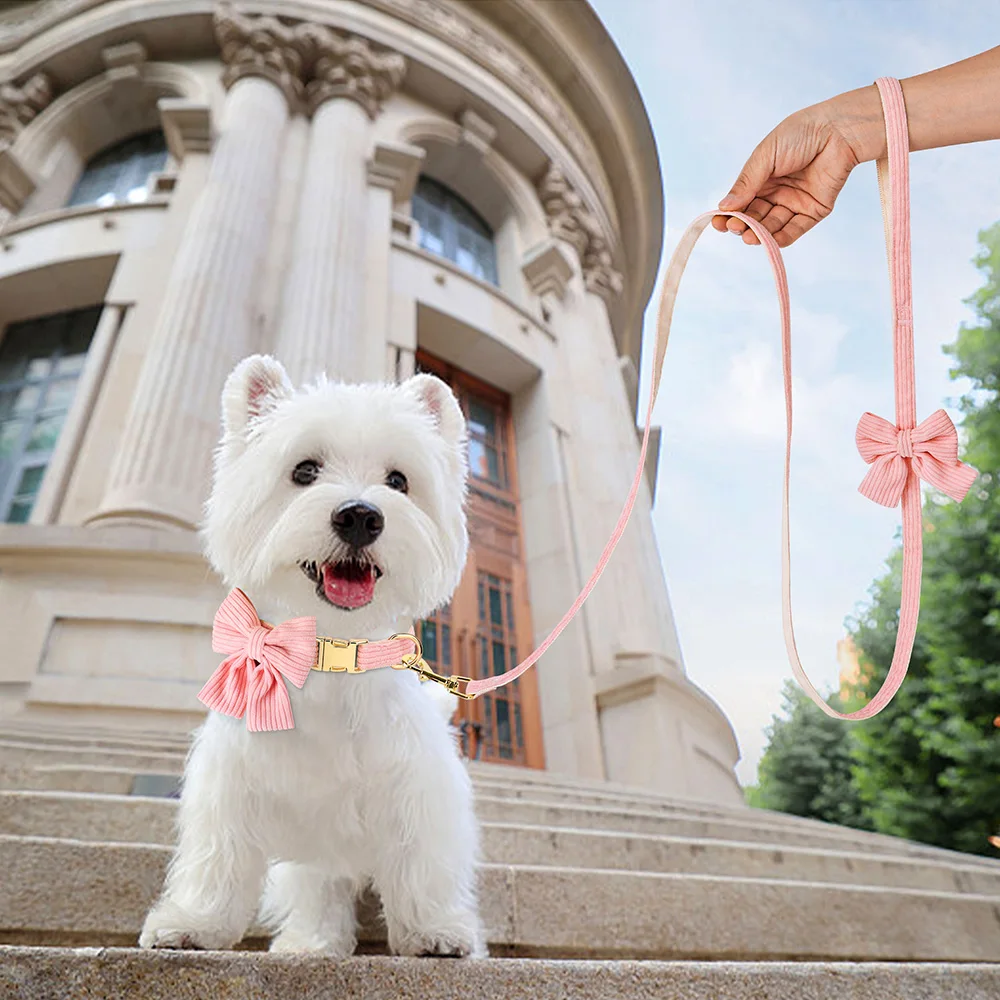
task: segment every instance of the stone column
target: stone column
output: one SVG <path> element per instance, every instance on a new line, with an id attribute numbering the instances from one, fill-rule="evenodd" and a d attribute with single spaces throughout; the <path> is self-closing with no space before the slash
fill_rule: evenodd
<path id="1" fill-rule="evenodd" d="M 90 521 L 195 528 L 207 492 L 211 452 L 218 435 L 218 401 L 224 379 L 235 362 L 258 347 L 256 301 L 260 264 L 267 245 L 284 129 L 292 102 L 301 96 L 301 56 L 292 31 L 272 17 L 245 17 L 221 5 L 215 24 L 225 66 L 223 82 L 228 92 L 204 190 L 193 208 L 166 284 L 164 299 L 141 371 L 102 507 Z"/>
<path id="2" fill-rule="evenodd" d="M 652 523 L 650 491 L 644 481 L 628 527 L 583 612 L 591 670 L 591 717 L 598 721 L 606 778 L 684 796 L 736 802 L 741 798 L 732 770 L 738 756 L 731 730 L 722 712 L 686 678 Z M 558 340 L 560 396 L 570 399 L 562 408 L 568 431 L 563 440 L 570 521 L 582 579 L 588 578 L 619 515 L 634 475 L 639 451 L 633 407 L 622 373 L 606 303 L 622 290 L 623 278 L 613 267 L 611 250 L 598 222 L 557 166 L 550 168 L 538 187 L 553 238 L 563 252 L 538 255 L 526 261 L 525 274 L 545 299 Z"/>
<path id="3" fill-rule="evenodd" d="M 337 379 L 358 380 L 366 375 L 365 320 L 365 272 L 369 215 L 367 168 L 372 146 L 372 125 L 385 99 L 398 87 L 406 70 L 402 55 L 377 52 L 364 38 L 340 35 L 324 26 L 304 24 L 298 30 L 314 68 L 305 95 L 312 120 L 292 252 L 285 283 L 275 354 L 284 363 L 293 381 L 309 380 L 322 371 Z"/>

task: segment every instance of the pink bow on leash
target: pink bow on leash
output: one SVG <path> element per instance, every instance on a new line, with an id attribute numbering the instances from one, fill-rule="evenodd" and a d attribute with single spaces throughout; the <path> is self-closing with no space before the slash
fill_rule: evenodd
<path id="1" fill-rule="evenodd" d="M 212 651 L 228 654 L 197 696 L 209 709 L 238 718 L 246 717 L 248 730 L 254 732 L 295 728 L 286 679 L 299 688 L 303 686 L 317 657 L 316 621 L 314 617 L 293 618 L 275 627 L 261 622 L 250 599 L 240 589 L 233 589 L 215 614 L 212 637 Z"/>
<path id="2" fill-rule="evenodd" d="M 856 443 L 861 456 L 871 467 L 859 488 L 862 495 L 885 507 L 894 507 L 900 504 L 910 469 L 918 477 L 960 502 L 964 498 L 979 474 L 974 468 L 958 460 L 958 435 L 952 420 L 943 409 L 939 409 L 911 430 L 899 428 L 888 421 L 869 412 L 862 415 L 857 426 Z"/>

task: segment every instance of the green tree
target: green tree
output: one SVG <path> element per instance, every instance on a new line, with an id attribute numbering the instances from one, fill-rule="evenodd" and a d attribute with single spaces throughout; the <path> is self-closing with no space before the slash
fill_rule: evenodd
<path id="1" fill-rule="evenodd" d="M 993 853 L 987 838 L 1000 827 L 1000 732 L 992 724 L 1000 710 L 1000 490 L 996 487 L 1000 460 L 1000 407 L 996 401 L 1000 380 L 1000 223 L 980 234 L 981 249 L 976 260 L 986 283 L 969 301 L 979 322 L 964 326 L 948 351 L 955 359 L 952 375 L 970 378 L 974 388 L 962 401 L 965 456 L 982 474 L 965 501 L 959 505 L 932 495 L 923 515 L 925 551 L 921 616 L 909 677 L 894 702 L 876 718 L 851 728 L 854 782 L 877 830 L 973 853 Z M 884 679 L 891 659 L 898 619 L 900 559 L 898 550 L 889 560 L 889 572 L 873 587 L 871 603 L 856 620 L 853 633 L 867 676 L 863 694 L 872 694 Z"/>
<path id="2" fill-rule="evenodd" d="M 759 766 L 759 786 L 750 804 L 761 807 L 863 829 L 871 828 L 851 775 L 850 729 L 843 722 L 825 715 L 791 680 L 783 688 L 783 717 L 774 717 L 767 731 L 768 744 Z M 840 705 L 832 698 L 830 704 Z"/>

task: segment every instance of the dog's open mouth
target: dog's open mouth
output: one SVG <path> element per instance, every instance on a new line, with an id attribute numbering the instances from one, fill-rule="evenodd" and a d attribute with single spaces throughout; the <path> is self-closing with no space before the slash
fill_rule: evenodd
<path id="1" fill-rule="evenodd" d="M 345 610 L 353 610 L 369 604 L 373 599 L 376 581 L 383 575 L 381 569 L 370 561 L 352 558 L 333 562 L 324 562 L 320 564 L 309 562 L 302 564 L 302 569 L 316 584 L 317 594 L 332 605 Z"/>

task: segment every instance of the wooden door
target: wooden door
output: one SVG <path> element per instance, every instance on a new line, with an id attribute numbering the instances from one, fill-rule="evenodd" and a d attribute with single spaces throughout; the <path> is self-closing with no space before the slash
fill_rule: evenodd
<path id="1" fill-rule="evenodd" d="M 417 352 L 417 369 L 438 375 L 452 387 L 468 422 L 470 478 L 467 508 L 471 549 L 463 578 L 450 604 L 418 624 L 425 659 L 437 672 L 478 678 L 504 673 L 531 651 L 533 638 L 522 543 L 513 428 L 509 395 L 423 352 Z M 545 765 L 536 675 L 531 670 L 512 684 L 471 702 L 461 702 L 455 721 L 461 728 L 464 753 L 473 758 L 539 768 Z"/>

